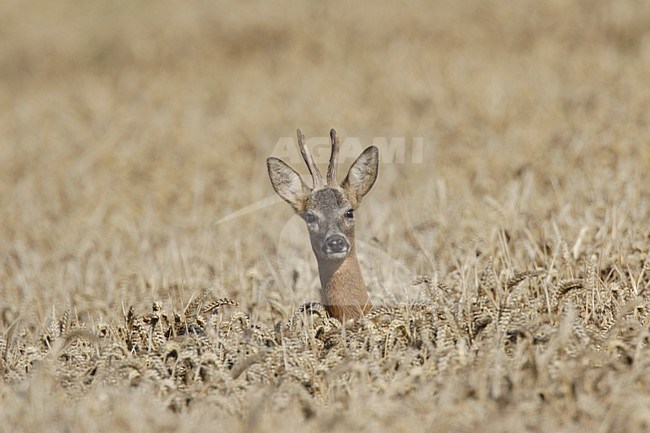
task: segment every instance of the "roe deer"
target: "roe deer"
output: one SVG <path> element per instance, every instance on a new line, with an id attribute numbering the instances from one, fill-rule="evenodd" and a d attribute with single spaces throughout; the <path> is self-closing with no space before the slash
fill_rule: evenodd
<path id="1" fill-rule="evenodd" d="M 331 150 L 326 185 L 305 144 L 303 135 L 298 128 L 297 133 L 300 151 L 312 177 L 313 187 L 309 188 L 295 171 L 280 159 L 273 157 L 267 158 L 267 166 L 271 182 L 278 195 L 292 206 L 296 213 L 301 216 L 307 225 L 313 251 L 317 259 L 321 283 L 322 302 L 329 314 L 341 321 L 360 318 L 371 309 L 367 291 L 363 281 L 355 249 L 355 212 L 361 200 L 371 189 L 377 177 L 379 152 L 376 146 L 367 147 L 351 166 L 346 178 L 340 186 L 336 181 L 336 176 L 338 161 L 339 143 L 335 129 L 330 130 Z"/>

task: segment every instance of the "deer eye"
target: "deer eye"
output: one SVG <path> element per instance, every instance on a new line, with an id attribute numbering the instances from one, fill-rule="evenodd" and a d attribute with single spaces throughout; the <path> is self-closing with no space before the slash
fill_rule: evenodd
<path id="1" fill-rule="evenodd" d="M 354 217 L 354 213 L 353 209 L 346 210 L 345 217 L 349 219 L 353 219 Z"/>
<path id="2" fill-rule="evenodd" d="M 317 218 L 316 217 L 313 213 L 309 212 L 304 215 L 304 218 L 307 224 L 313 224 L 317 222 Z"/>

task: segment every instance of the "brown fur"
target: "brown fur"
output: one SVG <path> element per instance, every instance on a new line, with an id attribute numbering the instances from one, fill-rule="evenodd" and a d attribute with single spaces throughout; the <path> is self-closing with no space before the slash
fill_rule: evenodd
<path id="1" fill-rule="evenodd" d="M 360 268 L 353 245 L 352 250 L 348 256 L 340 262 L 326 261 L 319 261 L 319 270 L 321 286 L 322 301 L 330 315 L 342 321 L 349 319 L 358 319 L 372 309 L 364 282 L 362 278 Z"/>

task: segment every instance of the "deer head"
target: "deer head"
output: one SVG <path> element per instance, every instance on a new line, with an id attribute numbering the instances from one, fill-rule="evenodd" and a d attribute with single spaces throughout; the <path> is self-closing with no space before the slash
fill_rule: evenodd
<path id="1" fill-rule="evenodd" d="M 367 292 L 361 276 L 355 250 L 355 212 L 364 196 L 369 192 L 376 180 L 378 171 L 378 148 L 371 146 L 365 149 L 352 165 L 344 181 L 339 185 L 336 180 L 338 162 L 339 144 L 336 132 L 333 128 L 330 132 L 332 150 L 327 173 L 327 183 L 323 178 L 306 146 L 301 131 L 297 131 L 300 151 L 312 177 L 313 187 L 309 187 L 294 170 L 281 160 L 273 157 L 267 158 L 267 166 L 272 185 L 278 195 L 292 206 L 294 210 L 306 223 L 309 233 L 313 252 L 317 258 L 321 282 L 323 303 L 332 316 L 342 319 L 359 317 L 370 309 Z"/>

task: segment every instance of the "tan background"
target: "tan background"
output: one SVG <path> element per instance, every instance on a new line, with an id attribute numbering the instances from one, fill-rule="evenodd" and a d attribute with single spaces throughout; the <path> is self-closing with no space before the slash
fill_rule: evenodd
<path id="1" fill-rule="evenodd" d="M 15 347 L 19 338 L 36 341 L 52 319 L 68 309 L 94 333 L 100 321 L 119 326 L 129 305 L 144 314 L 157 299 L 170 309 L 180 310 L 203 288 L 237 300 L 252 319 L 267 327 L 292 315 L 302 301 L 317 299 L 317 273 L 304 230 L 285 204 L 276 204 L 218 224 L 220 219 L 272 195 L 264 163 L 283 137 L 293 137 L 298 126 L 309 137 L 324 137 L 333 126 L 342 138 L 357 138 L 365 147 L 376 137 L 404 137 L 408 156 L 414 137 L 424 137 L 426 147 L 422 163 L 382 164 L 379 180 L 359 211 L 358 232 L 363 270 L 375 303 L 393 305 L 405 296 L 417 275 L 431 275 L 468 294 L 492 256 L 497 277 L 505 279 L 521 271 L 544 269 L 543 287 L 583 276 L 590 266 L 598 268 L 599 286 L 614 297 L 610 282 L 636 292 L 648 287 L 646 264 L 650 247 L 650 3 L 642 1 L 419 1 L 379 6 L 374 2 L 195 2 L 69 1 L 0 2 L 0 323 L 5 347 Z M 397 420 L 368 423 L 368 429 L 418 427 L 459 429 L 501 425 L 504 416 L 518 430 L 528 422 L 525 403 L 481 400 L 468 411 L 463 399 L 434 403 L 426 411 L 419 405 L 451 386 L 441 374 L 427 380 L 429 385 L 400 394 L 388 375 L 381 392 L 372 387 L 349 391 L 344 404 L 336 397 L 315 403 L 315 416 L 304 418 L 289 400 L 285 409 L 269 407 L 258 430 L 275 430 L 306 422 L 314 430 L 359 428 L 354 422 L 393 410 Z M 28 390 L 43 385 L 30 376 L 13 379 L 12 368 L 4 358 L 1 421 L 4 431 L 37 430 L 50 425 L 143 431 L 207 427 L 226 417 L 233 431 L 249 429 L 251 400 L 223 413 L 201 399 L 183 414 L 203 413 L 203 421 L 185 424 L 162 404 L 141 403 L 138 389 L 94 387 L 90 395 L 114 409 L 84 405 L 96 425 L 67 411 L 69 397 L 55 379 L 44 394 Z M 586 392 L 571 403 L 584 408 L 568 425 L 613 425 L 614 414 L 628 413 Z M 648 385 L 639 385 L 637 418 L 623 417 L 629 428 L 648 427 Z M 648 330 L 643 297 L 636 331 Z M 542 411 L 545 425 L 557 427 L 554 410 Z M 606 302 L 591 294 L 584 305 Z M 623 356 L 594 343 L 593 350 Z M 630 346 L 638 354 L 648 350 L 641 344 Z M 580 316 L 586 324 L 596 313 Z"/>

